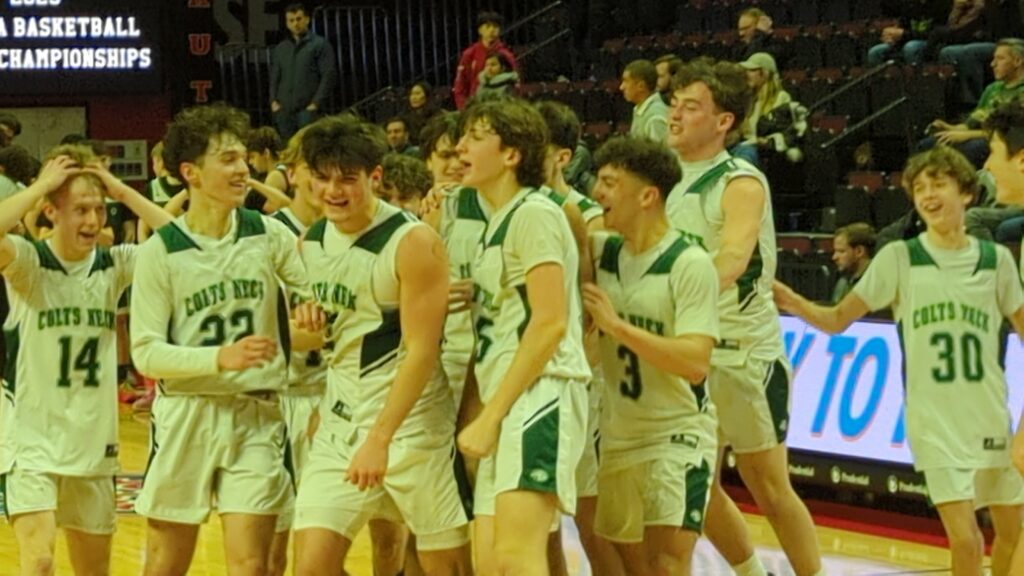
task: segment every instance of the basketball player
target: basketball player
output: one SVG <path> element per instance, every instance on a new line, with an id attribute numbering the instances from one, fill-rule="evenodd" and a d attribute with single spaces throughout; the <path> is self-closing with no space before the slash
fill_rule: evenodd
<path id="1" fill-rule="evenodd" d="M 4 330 L 8 351 L 5 381 L 0 407 L 0 491 L 17 540 L 22 575 L 46 575 L 55 573 L 54 552 L 58 528 L 63 528 L 73 569 L 77 575 L 108 575 L 116 512 L 113 476 L 118 469 L 118 433 L 115 312 L 118 300 L 131 281 L 135 260 L 135 246 L 127 245 L 109 249 L 97 246 L 98 237 L 106 222 L 105 194 L 123 203 L 151 225 L 167 223 L 169 215 L 108 173 L 88 147 L 71 145 L 54 148 L 34 184 L 0 203 L 0 269 L 6 281 L 11 308 Z M 31 242 L 7 232 L 17 226 L 21 218 L 40 202 L 54 232 L 46 241 Z"/>
<path id="2" fill-rule="evenodd" d="M 383 174 L 380 165 L 388 146 L 381 128 L 346 116 L 321 119 L 308 128 L 302 139 L 303 155 L 311 170 L 313 187 L 322 202 L 326 219 L 316 223 L 306 234 L 301 249 L 317 303 L 298 316 L 301 325 L 316 328 L 329 317 L 328 338 L 335 347 L 329 363 L 327 392 L 310 459 L 303 473 L 296 505 L 296 574 L 322 574 L 325 566 L 342 566 L 356 533 L 374 516 L 405 523 L 416 536 L 420 564 L 427 575 L 470 574 L 467 522 L 452 469 L 455 411 L 437 363 L 448 298 L 447 265 L 443 245 L 436 233 L 407 213 L 380 200 L 373 192 Z"/>
<path id="3" fill-rule="evenodd" d="M 582 346 L 582 317 L 578 293 L 578 255 L 573 235 L 563 212 L 536 188 L 542 184 L 547 131 L 540 114 L 526 101 L 479 102 L 462 114 L 462 137 L 456 149 L 465 168 L 463 184 L 477 189 L 482 199 L 493 209 L 472 274 L 477 289 L 477 350 L 474 369 L 484 409 L 459 435 L 459 447 L 468 457 L 481 458 L 475 489 L 477 569 L 484 574 L 547 574 L 547 536 L 559 509 L 573 514 L 576 500 L 574 474 L 585 441 L 587 401 L 585 384 L 591 376 Z"/>
<path id="4" fill-rule="evenodd" d="M 568 185 L 564 176 L 564 170 L 571 160 L 580 136 L 580 123 L 574 111 L 564 104 L 553 101 L 542 101 L 535 105 L 544 120 L 550 135 L 545 158 L 545 185 L 550 197 L 563 207 L 573 231 L 581 257 L 581 281 L 594 282 L 594 274 L 586 233 L 603 230 L 603 211 L 600 205 Z M 576 472 L 577 498 L 576 523 L 581 542 L 596 576 L 615 576 L 623 573 L 622 563 L 611 544 L 593 533 L 597 498 L 597 453 L 600 404 L 601 371 L 595 331 L 584 338 L 595 379 L 588 386 L 588 418 L 587 441 Z M 549 568 L 553 575 L 566 575 L 567 571 L 562 543 L 562 534 L 560 529 L 551 534 L 548 553 Z"/>
<path id="5" fill-rule="evenodd" d="M 296 341 L 288 369 L 288 386 L 280 397 L 282 411 L 288 435 L 288 444 L 286 448 L 286 465 L 290 465 L 289 471 L 292 483 L 297 484 L 308 458 L 310 447 L 310 426 L 326 386 L 326 365 L 322 357 L 322 338 L 313 335 L 314 340 L 303 344 Z M 305 127 L 293 136 L 280 158 L 294 197 L 288 205 L 270 216 L 283 223 L 295 236 L 296 243 L 314 222 L 322 217 L 322 204 L 312 191 L 309 167 L 302 158 L 301 143 Z M 286 570 L 288 537 L 293 518 L 294 500 L 286 511 L 278 517 L 276 532 L 270 556 L 270 574 L 280 576 Z M 290 309 L 294 310 L 302 300 L 300 293 L 287 294 Z M 294 337 L 311 337 L 293 328 L 291 332 Z M 308 351 L 296 352 L 295 347 Z"/>
<path id="6" fill-rule="evenodd" d="M 1023 206 L 1024 202 L 1024 132 L 1021 128 L 1024 124 L 1024 101 L 1019 99 L 996 108 L 986 121 L 985 126 L 989 133 L 990 154 L 984 166 L 995 178 L 997 186 L 997 201 L 1002 204 Z M 1012 456 L 1015 466 L 1020 473 L 1024 474 L 1024 427 L 1018 426 L 1013 445 Z M 1024 574 L 1024 534 L 1019 540 L 1010 570 L 1011 574 Z"/>
<path id="7" fill-rule="evenodd" d="M 183 574 L 189 569 L 199 528 L 216 504 L 223 527 L 228 574 L 265 574 L 276 518 L 286 506 L 290 480 L 283 464 L 286 433 L 277 394 L 287 387 L 287 358 L 290 351 L 286 304 L 278 284 L 293 292 L 308 294 L 304 270 L 295 248 L 295 237 L 282 222 L 242 208 L 249 171 L 242 137 L 249 128 L 248 115 L 223 105 L 188 108 L 176 116 L 164 137 L 166 167 L 189 188 L 190 206 L 185 214 L 163 227 L 140 250 L 131 315 L 132 352 L 139 372 L 160 380 L 152 417 L 151 456 L 136 510 L 149 521 L 145 574 Z"/>
<path id="8" fill-rule="evenodd" d="M 664 210 L 664 199 L 681 177 L 677 158 L 662 145 L 645 139 L 613 138 L 596 153 L 598 179 L 593 193 L 604 209 L 606 225 L 622 236 L 596 235 L 593 242 L 598 284 L 584 286 L 584 303 L 602 332 L 602 355 L 608 379 L 604 406 L 596 531 L 614 543 L 626 565 L 629 575 L 689 574 L 692 555 L 703 524 L 717 452 L 715 411 L 707 400 L 704 385 L 718 331 L 718 275 L 706 250 L 671 228 Z"/>
<path id="9" fill-rule="evenodd" d="M 915 469 L 924 473 L 930 500 L 935 504 L 950 543 L 954 576 L 982 575 L 984 540 L 974 510 L 988 506 L 996 534 L 992 552 L 992 574 L 999 576 L 1010 574 L 1011 555 L 1020 535 L 1024 500 L 1024 481 L 1010 462 L 1011 421 L 1006 402 L 1007 388 L 1002 365 L 1002 317 L 1008 319 L 1019 334 L 1024 332 L 1024 296 L 1010 252 L 1004 247 L 966 235 L 964 223 L 965 208 L 975 200 L 978 188 L 975 169 L 958 151 L 942 146 L 912 157 L 903 171 L 903 183 L 927 227 L 925 233 L 906 241 L 893 242 L 880 251 L 857 286 L 836 307 L 816 306 L 780 283 L 775 290 L 779 306 L 829 333 L 838 333 L 869 312 L 891 306 L 900 329 L 906 376 L 905 423 Z"/>
<path id="10" fill-rule="evenodd" d="M 778 315 L 770 291 L 776 263 L 775 235 L 769 188 L 764 175 L 748 163 L 731 157 L 726 150 L 726 140 L 740 128 L 750 100 L 744 69 L 729 63 L 697 60 L 682 69 L 673 79 L 673 104 L 670 112 L 668 145 L 680 155 L 684 177 L 669 195 L 665 209 L 673 226 L 709 250 L 719 275 L 719 313 L 721 338 L 714 351 L 707 389 L 718 411 L 719 424 L 725 444 L 731 444 L 742 479 L 775 532 L 797 576 L 812 576 L 822 570 L 812 518 L 790 484 L 785 442 L 788 420 L 790 369 L 783 348 Z M 742 515 L 721 487 L 717 471 L 705 528 L 708 537 L 740 576 L 764 576 L 765 570 L 754 552 Z"/>

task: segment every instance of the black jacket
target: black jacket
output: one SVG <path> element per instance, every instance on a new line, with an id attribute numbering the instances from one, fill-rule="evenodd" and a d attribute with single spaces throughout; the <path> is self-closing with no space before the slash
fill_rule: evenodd
<path id="1" fill-rule="evenodd" d="M 325 39 L 308 31 L 297 43 L 291 35 L 278 44 L 273 51 L 271 67 L 270 95 L 272 100 L 280 102 L 284 110 L 290 112 L 301 110 L 315 102 L 321 110 L 325 107 L 328 95 L 333 88 L 337 74 L 333 50 Z"/>

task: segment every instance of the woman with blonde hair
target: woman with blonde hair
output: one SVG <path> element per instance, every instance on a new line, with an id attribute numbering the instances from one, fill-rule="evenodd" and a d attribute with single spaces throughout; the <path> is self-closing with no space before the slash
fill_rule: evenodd
<path id="1" fill-rule="evenodd" d="M 742 128 L 742 142 L 737 148 L 755 148 L 766 149 L 785 154 L 790 161 L 796 162 L 802 158 L 801 151 L 794 146 L 806 131 L 807 110 L 793 99 L 789 93 L 784 90 L 775 60 L 769 53 L 760 52 L 752 55 L 739 65 L 746 70 L 749 87 L 754 91 L 751 107 Z"/>

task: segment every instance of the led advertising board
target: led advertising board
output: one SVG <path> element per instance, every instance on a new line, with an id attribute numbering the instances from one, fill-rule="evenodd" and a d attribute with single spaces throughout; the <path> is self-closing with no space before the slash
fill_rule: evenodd
<path id="1" fill-rule="evenodd" d="M 910 465 L 912 461 L 905 433 L 903 414 L 904 395 L 901 354 L 895 323 L 879 321 L 858 321 L 841 334 L 828 335 L 793 317 L 783 316 L 781 322 L 786 350 L 794 369 L 790 426 L 787 442 L 790 448 L 837 457 L 851 457 L 894 464 Z M 1017 334 L 1009 334 L 1006 347 L 1005 371 L 1008 376 L 1008 402 L 1015 426 L 1024 405 L 1024 387 L 1016 375 L 1024 374 L 1024 354 Z"/>

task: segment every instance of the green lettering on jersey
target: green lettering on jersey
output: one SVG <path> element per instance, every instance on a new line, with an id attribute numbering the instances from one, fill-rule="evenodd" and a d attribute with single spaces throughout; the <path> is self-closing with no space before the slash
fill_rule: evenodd
<path id="1" fill-rule="evenodd" d="M 88 327 L 101 328 L 109 330 L 113 330 L 115 326 L 116 316 L 114 311 L 99 309 L 87 309 Z"/>
<path id="2" fill-rule="evenodd" d="M 987 332 L 989 328 L 989 315 L 982 310 L 968 304 L 960 303 L 961 316 L 969 325 Z"/>
<path id="3" fill-rule="evenodd" d="M 190 317 L 199 312 L 216 304 L 227 300 L 227 291 L 224 282 L 220 282 L 206 287 L 185 298 L 186 316 Z"/>
<path id="4" fill-rule="evenodd" d="M 950 301 L 945 302 L 933 303 L 914 309 L 912 313 L 912 324 L 915 329 L 934 324 L 956 320 L 956 304 Z"/>
<path id="5" fill-rule="evenodd" d="M 38 329 L 41 331 L 50 328 L 80 326 L 82 321 L 82 313 L 81 309 L 74 307 L 62 307 L 58 308 L 40 310 L 38 318 Z"/>
<path id="6" fill-rule="evenodd" d="M 320 304 L 328 304 L 350 310 L 355 310 L 357 294 L 349 288 L 341 284 L 333 284 L 325 282 L 317 282 L 312 285 L 312 291 L 315 298 Z"/>
<path id="7" fill-rule="evenodd" d="M 664 336 L 664 322 L 636 315 L 630 314 L 625 318 L 630 324 L 646 331 L 660 336 Z"/>
<path id="8" fill-rule="evenodd" d="M 264 286 L 263 282 L 259 280 L 243 279 L 232 279 L 232 283 L 234 299 L 263 299 L 264 295 Z"/>

